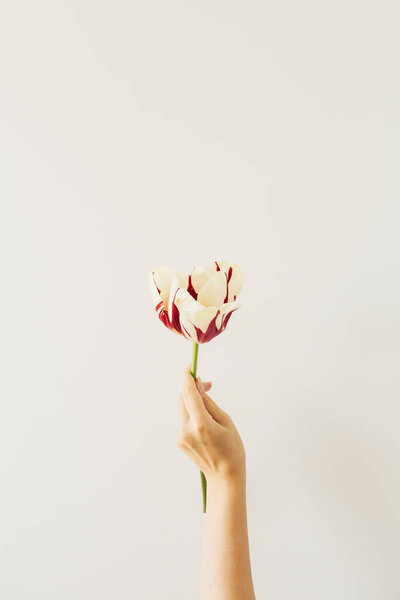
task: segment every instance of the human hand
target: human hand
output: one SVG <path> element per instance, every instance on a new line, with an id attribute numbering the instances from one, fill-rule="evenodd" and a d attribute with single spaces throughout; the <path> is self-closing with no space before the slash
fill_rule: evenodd
<path id="1" fill-rule="evenodd" d="M 230 416 L 215 403 L 207 393 L 213 385 L 209 382 L 202 382 L 198 377 L 195 382 L 189 366 L 183 371 L 182 382 L 182 390 L 179 396 L 179 426 L 177 438 L 177 445 L 204 473 L 210 483 L 214 481 L 243 481 L 245 477 L 245 450 L 240 436 Z"/>

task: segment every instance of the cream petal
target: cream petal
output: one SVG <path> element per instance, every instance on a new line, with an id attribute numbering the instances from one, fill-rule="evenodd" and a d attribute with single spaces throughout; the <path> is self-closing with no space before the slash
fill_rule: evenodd
<path id="1" fill-rule="evenodd" d="M 184 314 L 180 314 L 180 321 L 181 327 L 183 334 L 185 337 L 193 342 L 198 343 L 198 339 L 196 330 L 194 326 Z"/>
<path id="2" fill-rule="evenodd" d="M 168 309 L 168 315 L 171 322 L 173 321 L 173 310 L 174 298 L 179 288 L 180 289 L 181 288 L 180 283 L 179 277 L 175 276 L 173 276 L 170 288 L 169 298 Z"/>
<path id="3" fill-rule="evenodd" d="M 197 301 L 184 289 L 178 289 L 175 296 L 175 303 L 179 310 L 181 325 L 186 328 L 188 323 L 200 329 L 205 334 L 210 323 L 217 313 L 218 309 L 215 307 L 205 307 Z"/>
<path id="4" fill-rule="evenodd" d="M 223 322 L 228 314 L 241 307 L 240 303 L 236 301 L 231 301 L 233 302 L 228 302 L 222 305 L 219 311 L 218 317 L 217 317 L 216 321 L 216 325 L 217 329 L 220 329 L 223 324 Z"/>
<path id="5" fill-rule="evenodd" d="M 148 277 L 151 294 L 154 307 L 155 308 L 157 307 L 161 300 L 161 298 L 158 290 L 154 280 L 153 271 L 150 271 Z"/>
<path id="6" fill-rule="evenodd" d="M 229 263 L 225 261 L 216 261 L 216 263 L 220 269 L 228 274 L 229 270 L 231 266 L 230 263 Z"/>
<path id="7" fill-rule="evenodd" d="M 171 321 L 172 319 L 172 310 L 173 300 L 176 292 L 178 288 L 179 290 L 178 278 L 175 276 L 172 277 L 169 293 L 168 308 L 167 306 L 169 320 Z"/>
<path id="8" fill-rule="evenodd" d="M 189 314 L 185 313 L 191 321 L 194 326 L 199 328 L 202 332 L 206 332 L 210 323 L 216 315 L 218 309 L 215 307 L 210 307 L 206 308 L 202 307 L 202 309 L 193 312 Z"/>
<path id="9" fill-rule="evenodd" d="M 201 304 L 206 307 L 215 307 L 219 308 L 224 302 L 227 291 L 227 278 L 224 271 L 217 271 L 204 285 L 199 292 L 197 300 Z"/>
<path id="10" fill-rule="evenodd" d="M 228 285 L 228 302 L 234 301 L 235 297 L 237 297 L 241 290 L 243 285 L 244 275 L 242 268 L 238 264 L 232 265 L 232 274 L 229 280 Z"/>
<path id="11" fill-rule="evenodd" d="M 191 274 L 191 279 L 192 285 L 196 293 L 199 293 L 201 289 L 210 278 L 210 277 L 216 273 L 216 267 L 215 263 L 206 267 L 196 266 L 193 270 Z"/>
<path id="12" fill-rule="evenodd" d="M 163 301 L 164 305 L 166 309 L 168 308 L 170 291 L 171 284 L 174 277 L 177 277 L 179 283 L 179 287 L 187 288 L 188 282 L 188 275 L 181 271 L 177 269 L 166 266 L 163 266 L 158 268 L 153 271 L 153 277 L 155 284 L 160 291 L 160 296 Z"/>

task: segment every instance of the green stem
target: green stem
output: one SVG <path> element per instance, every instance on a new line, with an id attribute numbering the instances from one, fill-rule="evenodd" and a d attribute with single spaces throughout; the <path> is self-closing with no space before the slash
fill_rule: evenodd
<path id="1" fill-rule="evenodd" d="M 201 485 L 202 491 L 203 509 L 203 513 L 206 513 L 207 497 L 207 481 L 205 476 L 203 472 L 200 470 Z"/>
<path id="2" fill-rule="evenodd" d="M 197 375 L 197 368 L 198 356 L 199 344 L 194 342 L 193 344 L 192 355 L 191 373 L 194 378 L 196 379 Z"/>
<path id="3" fill-rule="evenodd" d="M 197 375 L 197 368 L 198 356 L 199 344 L 194 342 L 193 345 L 192 357 L 191 372 L 192 376 L 196 379 Z M 207 482 L 204 473 L 200 470 L 201 485 L 202 489 L 203 511 L 205 514 L 206 512 L 207 487 Z"/>

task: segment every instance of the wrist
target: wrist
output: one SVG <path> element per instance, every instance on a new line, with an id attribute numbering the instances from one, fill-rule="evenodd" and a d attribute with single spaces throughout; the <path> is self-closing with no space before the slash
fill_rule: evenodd
<path id="1" fill-rule="evenodd" d="M 245 510 L 246 504 L 246 480 L 244 476 L 236 477 L 218 477 L 212 476 L 207 479 L 207 512 L 210 519 L 214 514 L 227 515 L 239 511 Z"/>
<path id="2" fill-rule="evenodd" d="M 211 491 L 215 489 L 230 491 L 245 489 L 246 485 L 246 470 L 244 469 L 238 472 L 230 473 L 215 473 L 207 475 L 207 488 Z"/>

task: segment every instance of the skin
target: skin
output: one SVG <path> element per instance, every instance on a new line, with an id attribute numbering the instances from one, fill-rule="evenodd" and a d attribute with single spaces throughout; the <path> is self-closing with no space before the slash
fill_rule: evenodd
<path id="1" fill-rule="evenodd" d="M 182 374 L 182 388 L 179 398 L 179 426 L 176 445 L 205 473 L 207 480 L 207 509 L 205 521 L 201 575 L 201 600 L 255 600 L 250 563 L 247 524 L 246 497 L 246 457 L 242 440 L 230 416 L 217 405 L 208 394 L 212 384 L 192 377 L 189 365 Z"/>

